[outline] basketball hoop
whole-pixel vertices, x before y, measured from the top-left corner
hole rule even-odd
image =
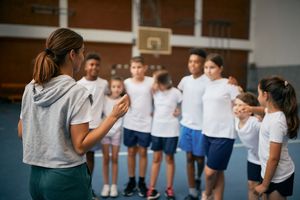
[[[156,58],[157,58],[161,55],[159,54],[164,54],[168,55],[171,54],[171,48],[170,41],[171,29],[151,27],[139,27],[138,31],[137,44],[138,48],[141,53],[147,54],[151,54]]]

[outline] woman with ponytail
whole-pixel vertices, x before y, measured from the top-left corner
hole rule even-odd
[[[267,199],[271,200],[274,199],[285,199],[293,194],[293,187],[295,166],[288,152],[288,139],[293,139],[297,137],[299,123],[297,101],[295,91],[292,85],[287,81],[279,77],[272,77],[268,78],[265,78],[261,80],[258,86],[258,99],[261,105],[266,108],[264,118],[261,125],[259,140],[259,156],[262,168],[261,175],[263,179],[262,183],[255,188],[256,192],[261,195],[265,193]]]
[[[23,162],[31,166],[30,183],[30,192],[33,200],[57,200],[61,199],[68,200],[92,200],[92,195],[91,178],[86,163],[85,153],[104,137],[119,117],[123,116],[128,110],[129,99],[126,95],[117,103],[109,116],[105,119],[101,125],[89,132],[90,110],[92,100],[88,91],[83,87],[77,84],[73,77],[73,73],[79,71],[81,65],[84,59],[84,46],[83,39],[80,35],[69,29],[62,28],[54,31],[49,37],[46,42],[46,48],[36,57],[34,65],[33,79],[26,87],[22,99],[21,113],[18,128],[18,134],[23,143]]]

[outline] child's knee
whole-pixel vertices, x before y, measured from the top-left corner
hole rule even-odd
[[[187,153],[186,160],[188,164],[193,164],[194,166],[194,161],[195,161],[194,157],[191,153]]]
[[[218,171],[212,169],[206,166],[205,168],[205,172],[206,178],[210,179],[214,178],[217,174]]]
[[[254,192],[255,191],[255,187],[260,183],[253,181],[248,181],[248,190]]]
[[[174,156],[172,155],[166,155],[166,158],[165,159],[167,164],[171,164],[174,163]]]

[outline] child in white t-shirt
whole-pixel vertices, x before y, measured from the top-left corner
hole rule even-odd
[[[156,183],[158,176],[163,155],[164,151],[166,158],[166,166],[167,186],[165,192],[167,199],[175,199],[175,196],[173,188],[173,183],[175,168],[174,155],[176,151],[179,133],[179,121],[177,117],[179,115],[178,108],[178,104],[182,101],[182,96],[180,91],[172,86],[172,81],[168,71],[162,70],[155,73],[155,88],[153,96],[154,102],[154,112],[152,128],[151,135],[151,141],[152,145],[150,149],[154,151],[151,170],[150,181],[149,189],[147,193],[147,199],[157,199],[160,195],[158,191],[155,188]]]
[[[203,146],[202,121],[203,121],[202,116],[203,111],[202,98],[206,86],[210,81],[206,75],[203,75],[203,67],[206,56],[206,52],[202,49],[194,48],[189,51],[190,55],[188,61],[188,68],[191,75],[183,77],[178,85],[178,89],[182,92],[182,102],[181,106],[182,112],[182,118],[180,122],[180,135],[178,145],[182,150],[186,152],[186,170],[188,182],[189,192],[185,199],[188,200],[198,199],[198,193],[197,189],[200,189],[201,177],[203,171],[204,165],[204,157],[205,155]],[[195,162],[196,164],[197,170],[195,170]]]
[[[257,117],[253,116],[253,113],[249,112],[243,112],[241,109],[245,106],[258,106],[259,104],[256,96],[251,93],[245,92],[238,95],[234,101],[234,105],[233,110],[236,117],[235,122],[235,128],[239,137],[241,141],[248,150],[247,160],[248,188],[248,200],[258,200],[259,198],[258,194],[255,192],[254,188],[260,183],[261,177],[260,175],[261,169],[258,153],[259,133],[261,123]]]
[[[89,123],[89,130],[94,129],[98,127],[102,121],[102,116],[98,113],[103,113],[103,107],[104,97],[108,90],[108,83],[106,80],[99,77],[99,73],[101,64],[101,58],[99,54],[95,53],[88,53],[85,58],[84,66],[85,72],[86,70],[86,75],[79,80],[78,83],[88,89],[88,90],[92,96],[92,104],[91,113],[92,119]],[[100,150],[100,143],[99,143],[86,153],[87,164],[92,175],[94,166],[94,153],[96,150]],[[93,196],[96,197],[94,193],[93,191]]]
[[[234,142],[236,135],[234,125],[234,117],[232,109],[233,101],[239,93],[237,86],[231,85],[228,83],[228,79],[222,78],[223,64],[223,60],[221,56],[217,54],[208,54],[204,67],[204,73],[208,76],[211,81],[206,88],[203,97],[203,124],[204,144],[207,160],[205,168],[206,186],[205,190],[202,194],[202,200],[211,199],[223,199],[224,186],[225,182],[224,171],[227,167],[232,151]],[[214,189],[214,195],[211,193]]]
[[[258,87],[258,99],[261,105],[265,107],[266,109],[265,115],[262,122],[259,136],[259,156],[262,168],[261,173],[263,180],[255,189],[257,193],[261,195],[265,193],[267,199],[285,199],[293,194],[293,189],[295,166],[288,152],[288,139],[292,139],[297,137],[299,126],[299,122],[297,101],[295,91],[293,87],[290,83],[279,77],[271,77],[269,78],[265,78],[260,81]]]
[[[131,63],[130,70],[132,77],[125,80],[124,83],[126,91],[129,96],[130,100],[130,107],[128,111],[124,117],[124,121],[123,125],[124,129],[124,144],[128,149],[128,170],[129,180],[123,192],[123,196],[132,196],[134,193],[137,185],[138,192],[139,196],[143,197],[147,197],[147,188],[145,183],[145,179],[147,164],[147,149],[149,146],[151,141],[152,113],[152,92],[153,78],[145,75],[147,68],[142,57],[136,56],[131,59]],[[136,184],[135,176],[136,168],[136,154],[140,155],[139,156],[139,177],[138,184]]]
[[[121,137],[122,129],[122,123],[123,119],[121,117],[114,125],[110,130],[106,136],[101,140],[102,145],[103,161],[102,165],[103,165],[102,169],[103,179],[103,188],[101,194],[101,196],[105,198],[110,196],[114,198],[118,196],[117,182],[118,174],[118,156],[120,148]],[[110,91],[109,95],[105,96],[104,102],[103,117],[106,118],[112,111],[114,106],[121,97],[124,92],[124,87],[123,80],[119,77],[112,77],[109,84]],[[110,150],[111,146],[111,170],[112,184],[109,188],[109,176]]]

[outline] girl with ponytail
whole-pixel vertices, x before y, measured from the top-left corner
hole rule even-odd
[[[265,78],[260,81],[258,87],[258,99],[261,105],[266,108],[265,113],[266,113],[261,125],[259,141],[259,156],[262,168],[261,175],[263,179],[262,183],[255,188],[256,192],[261,195],[265,193],[267,199],[285,199],[293,194],[293,187],[295,166],[288,152],[288,139],[296,139],[299,126],[299,122],[297,102],[295,91],[292,85],[288,81],[276,76],[275,77]]]

